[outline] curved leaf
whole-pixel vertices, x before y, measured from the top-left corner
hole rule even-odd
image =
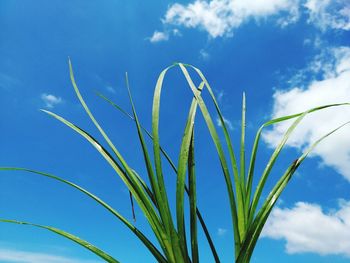
[[[0,219],[0,222],[16,224],[22,225],[26,225],[40,228],[45,229],[71,240],[85,248],[89,250],[99,257],[110,263],[119,263],[119,261],[118,261],[108,254],[95,246],[80,238],[76,236],[62,230],[53,227],[35,224],[26,222],[22,222],[13,220],[5,219]]]
[[[50,174],[30,169],[13,167],[0,167],[0,170],[5,171],[23,171],[43,176],[65,184],[78,190],[87,196],[95,201],[115,216],[126,226],[138,237],[154,256],[159,262],[165,263],[167,261],[164,257],[159,251],[145,235],[137,228],[133,225],[118,212],[100,198],[83,188],[67,180],[65,180],[57,176]]]

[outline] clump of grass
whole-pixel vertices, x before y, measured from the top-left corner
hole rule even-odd
[[[221,261],[204,220],[197,206],[195,156],[195,136],[194,127],[196,114],[199,109],[203,116],[216,150],[221,166],[222,173],[224,177],[230,206],[230,214],[232,221],[234,240],[232,247],[235,253],[234,261],[238,263],[245,263],[249,262],[264,225],[273,207],[290,180],[293,174],[317,144],[346,124],[340,126],[326,134],[312,145],[299,157],[288,166],[265,200],[261,200],[261,195],[268,177],[279,155],[293,131],[305,116],[313,112],[332,107],[350,105],[349,103],[334,104],[317,107],[304,112],[275,119],[266,122],[258,129],[250,155],[250,162],[246,164],[245,129],[246,125],[245,121],[246,101],[243,93],[241,133],[239,152],[239,159],[237,159],[233,147],[232,141],[222,114],[213,92],[208,82],[200,70],[190,65],[180,63],[176,63],[162,71],[156,84],[153,101],[152,118],[152,133],[145,130],[139,121],[126,76],[126,84],[132,109],[131,115],[103,95],[97,94],[118,110],[134,121],[147,170],[147,182],[130,166],[97,121],[82,97],[75,80],[71,63],[69,60],[70,77],[73,87],[78,98],[85,111],[104,139],[110,149],[107,149],[90,134],[61,116],[46,110],[41,110],[61,122],[86,139],[103,157],[122,180],[146,218],[158,243],[153,243],[140,229],[105,202],[87,190],[71,182],[50,174],[25,168],[1,167],[0,170],[9,171],[24,171],[44,176],[76,189],[104,207],[133,232],[150,252],[158,262],[167,263],[200,262],[197,233],[199,223],[209,244],[215,262]],[[160,145],[159,132],[160,97],[163,86],[163,81],[169,69],[180,68],[193,94],[193,98],[189,110],[185,128],[176,165]],[[259,177],[254,170],[259,143],[263,129],[271,125],[291,119],[294,120],[276,148],[272,154],[263,172]],[[91,251],[101,258],[108,262],[119,262],[115,258],[98,248],[74,235],[53,227],[6,219],[0,219],[1,222],[28,225],[48,230],[71,240]],[[165,186],[162,164],[162,155],[170,165],[177,176],[176,181],[176,211],[171,211],[167,190]],[[224,143],[220,139],[216,126],[201,93],[205,87],[208,91],[218,116],[224,136]],[[188,71],[190,67],[200,78],[202,83],[197,87],[194,83]],[[185,192],[188,196],[189,204],[189,227],[185,223]],[[149,150],[147,146],[145,136],[153,141],[153,151]],[[253,178],[258,176],[258,186],[253,190]],[[224,146],[228,149],[227,157],[225,153]],[[186,228],[190,229],[188,238]],[[263,203],[259,208],[258,203]]]

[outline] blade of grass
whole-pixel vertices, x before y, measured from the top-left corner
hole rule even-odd
[[[98,92],[96,92],[97,95],[106,101],[115,108],[126,116],[130,118],[131,120],[135,121],[135,118],[121,107],[106,97],[102,94]],[[167,153],[160,145],[160,150],[161,152],[167,160],[170,165],[176,174],[177,174],[177,170],[176,166]],[[145,132],[148,137],[153,141],[153,137],[151,133],[145,128],[140,124],[141,129]]]
[[[197,207],[196,211],[198,219],[200,223],[205,235],[216,263],[220,263],[220,260],[215,247],[214,242],[213,242],[207,227],[198,207]],[[126,111],[121,107],[106,97],[102,94],[98,92],[96,92],[98,96],[102,98],[119,111],[132,120],[135,121],[134,117]],[[160,150],[176,174],[177,174],[177,168],[169,155],[160,145]],[[141,125],[142,130],[146,133],[149,138],[153,141],[153,137],[151,133],[149,132]],[[187,186],[185,184],[185,190],[188,195],[189,195],[189,190]]]
[[[23,171],[43,176],[54,180],[67,185],[81,192],[85,195],[92,199],[103,207],[108,211],[115,216],[127,227],[138,237],[154,256],[159,262],[165,263],[167,262],[163,255],[159,251],[145,235],[137,228],[126,219],[122,215],[101,199],[95,195],[83,188],[67,180],[65,180],[60,177],[47,173],[25,168],[11,167],[0,167],[0,171]]]
[[[136,111],[132,97],[127,73],[126,74],[125,76],[126,80],[126,87],[128,92],[130,104],[132,108],[133,116],[131,116],[135,122],[139,139],[142,149],[144,160],[144,161],[146,165],[147,172],[151,186],[152,191],[155,195],[156,199],[155,198],[157,207],[159,207],[158,201],[161,204],[166,201],[161,198],[158,185],[157,180],[154,175],[154,174],[151,161],[149,155],[147,147],[143,137],[142,131]]]
[[[85,102],[80,92],[75,80],[72,64],[70,59],[68,60],[69,64],[69,70],[71,82],[75,92],[79,100],[85,111],[86,112],[93,123],[103,137],[118,159],[122,164],[125,169],[128,170],[127,168],[129,168],[125,161],[110,139],[99,124],[91,112],[89,108]]]
[[[246,102],[245,93],[243,93],[242,104],[242,112],[241,131],[241,138],[240,157],[240,178],[242,182],[241,181],[241,185],[244,185],[245,175],[245,134],[246,122],[245,118],[246,112]]]
[[[172,218],[171,212],[169,207],[169,203],[166,192],[165,195],[161,195],[158,183],[156,178],[154,174],[151,162],[146,144],[143,135],[142,131],[133,101],[131,92],[127,72],[126,75],[126,85],[129,97],[129,100],[132,107],[133,117],[135,121],[136,126],[139,139],[142,149],[144,159],[149,179],[151,183],[152,191],[154,194],[157,208],[158,207],[161,218],[168,236],[176,235]]]
[[[248,230],[245,238],[242,245],[241,250],[237,258],[236,263],[245,263],[249,262],[255,246],[257,240],[262,230],[263,225],[259,224],[259,222],[263,222],[264,219],[261,214],[258,214],[254,221],[248,226]],[[276,201],[291,178],[297,167],[295,160],[288,168],[284,174],[280,179],[275,186],[273,191],[274,193],[273,200]],[[267,216],[264,222],[266,222]],[[265,215],[268,216],[269,213]]]
[[[191,241],[192,263],[199,263],[198,241],[197,228],[197,221],[196,212],[197,208],[196,185],[195,163],[194,140],[194,130],[193,128],[192,133],[190,147],[189,151],[188,164],[188,182],[190,194],[189,193],[190,205],[190,221]]]
[[[326,138],[340,129],[346,125],[350,124],[350,120],[329,132],[320,138],[316,141],[297,159],[288,168],[284,175],[280,179],[274,187],[255,218],[250,230],[245,241],[245,243],[242,247],[242,260],[244,260],[240,262],[245,262],[249,261],[255,247],[257,241],[270,213],[276,202],[294,173],[300,165],[306,158],[313,149],[321,142]]]
[[[167,238],[163,228],[151,202],[143,188],[140,184],[138,179],[132,171],[128,174],[124,172],[120,166],[111,156],[93,137],[83,130],[77,126],[61,117],[51,112],[45,110],[41,110],[43,111],[66,125],[71,128],[90,142],[113,168],[132,193],[134,197],[147,219],[159,242],[165,249],[164,253],[168,253],[171,246],[171,244]]]
[[[131,192],[129,190],[129,195],[132,211],[132,215],[134,222],[136,222],[136,218],[134,206],[133,197]]]
[[[203,82],[204,80],[207,89],[213,102],[219,118],[221,127],[222,127],[224,133],[225,141],[227,145],[229,152],[230,159],[233,171],[234,178],[236,187],[238,184],[239,186],[239,175],[236,158],[234,152],[231,138],[227,128],[227,126],[220,108],[213,91],[209,83],[202,72],[202,71],[195,67],[191,65],[185,65],[195,70],[200,77]],[[242,190],[241,189],[237,189],[237,193],[241,192]],[[243,197],[237,197],[239,198],[237,199],[241,198]]]
[[[159,76],[155,87],[153,99],[152,114],[152,125],[153,145],[154,159],[156,174],[160,192],[160,194],[165,201],[167,197],[166,189],[163,176],[160,150],[159,127],[159,119],[160,99],[163,83],[164,78],[168,70],[174,66],[170,66],[162,71]],[[178,235],[175,231],[171,231],[171,237],[172,243],[171,241],[172,249],[174,256],[175,262],[186,262],[186,255],[182,254],[184,253],[180,244],[180,240]]]
[[[40,225],[26,222],[22,222],[13,220],[5,219],[0,219],[0,222],[7,223],[31,226],[48,230],[54,233],[71,240],[83,247],[89,250],[99,257],[106,261],[106,262],[113,263],[119,263],[119,261],[118,261],[108,254],[95,246],[80,238],[76,236],[62,230],[53,227]]]
[[[217,113],[219,117],[220,123],[223,131],[226,144],[228,148],[231,163],[233,171],[234,181],[236,191],[237,201],[238,215],[244,215],[243,210],[244,212],[244,200],[245,196],[243,195],[243,191],[239,174],[237,166],[237,163],[233,148],[232,141],[229,134],[224,118],[214,94],[210,86],[203,73],[197,68],[191,65],[185,65],[194,69],[200,77],[205,83],[207,89],[214,104]],[[235,251],[238,252],[241,240],[244,236],[244,232],[240,226],[244,225],[244,216],[237,216],[237,223],[233,223],[234,234],[235,236]],[[226,184],[230,185],[231,180],[229,177],[229,183],[227,180],[228,178],[225,177]],[[231,187],[227,185],[228,189]],[[239,240],[237,237],[239,234]],[[231,208],[232,211],[232,205]]]
[[[244,197],[246,196],[245,191],[246,188],[245,183],[246,178],[245,177],[245,140],[246,118],[246,100],[245,93],[243,93],[242,102],[242,112],[241,131],[241,135],[240,156],[240,186],[242,194],[242,204],[239,208],[239,213],[243,215],[244,215],[243,219],[238,222],[242,225],[240,225],[241,235],[242,239],[243,239],[246,232],[248,217],[246,206],[248,206]]]
[[[217,151],[221,166],[224,176],[226,184],[229,197],[231,215],[234,232],[235,242],[235,250],[238,254],[241,241],[238,220],[239,222],[237,211],[236,202],[231,179],[227,163],[221,143],[213,121],[207,108],[203,100],[200,96],[197,96],[195,86],[191,79],[187,70],[183,64],[179,63],[181,69],[186,78],[197,101],[214,143],[215,147]],[[238,196],[242,195],[238,192]],[[223,118],[221,114],[220,118]],[[238,182],[239,185],[239,179]]]
[[[131,180],[133,185],[137,186],[135,189],[141,194],[141,198],[137,197],[139,205],[141,201],[146,204],[147,208],[145,207],[141,210],[145,211],[148,216],[146,216],[150,223],[150,218],[154,226],[159,225],[155,229],[158,233],[162,233],[163,238],[161,242],[165,241],[168,249],[168,253],[170,253],[170,257],[172,257],[171,254],[172,250],[168,248],[172,245],[168,243],[168,237],[163,236],[168,234],[163,231],[163,227],[159,222],[158,217],[150,201],[145,194],[142,188],[134,177],[135,177],[131,169],[120,153],[94,117],[84,100],[82,96],[76,83],[71,62],[69,58],[69,68],[71,81],[76,94],[79,100],[85,111],[88,115],[107,143],[122,165],[126,173]],[[132,193],[134,196],[136,194]]]
[[[255,163],[259,142],[261,135],[262,131],[264,128],[274,124],[292,119],[298,117],[304,113],[304,112],[300,113],[281,117],[270,120],[266,122],[262,125],[261,126],[257,132],[251,153],[251,157],[249,166],[247,184],[247,198],[250,203],[251,192],[254,174]],[[310,113],[326,108],[335,106],[339,106],[350,105],[349,103],[342,103],[338,104],[333,104],[316,107],[311,109]]]
[[[75,80],[72,64],[70,58],[69,60],[69,69],[71,81],[72,85],[79,100],[85,111],[88,115],[107,143],[117,157],[119,161],[120,161],[128,176],[131,180],[133,184],[136,184],[137,188],[138,189],[142,189],[139,185],[137,181],[136,179],[135,181],[134,175],[131,168],[129,167],[124,159],[102,128],[94,117],[89,108],[85,102],[80,92]],[[147,203],[150,204],[150,203],[146,195],[143,195],[142,200]],[[153,206],[148,207],[153,209]],[[154,213],[155,214],[154,210],[152,209]],[[75,127],[70,127],[73,128]]]
[[[336,106],[350,105],[349,103],[342,103],[340,104],[332,104],[313,108],[302,113],[296,117],[296,119],[289,128],[284,135],[281,141],[273,153],[269,161],[264,170],[257,187],[253,198],[249,213],[249,223],[254,216],[259,200],[266,181],[271,170],[276,160],[284,146],[291,134],[298,125],[307,114],[323,109]],[[281,117],[278,119],[273,121],[267,122],[272,124],[281,121]],[[256,151],[257,149],[253,149],[252,155],[252,159],[255,159]],[[258,135],[258,139],[259,139],[261,131],[259,128]],[[287,117],[282,118],[282,119],[286,120]],[[254,145],[256,144],[256,148],[258,141]],[[252,147],[255,148],[255,146]],[[296,115],[291,115],[294,116]]]
[[[178,236],[176,236],[177,240],[174,240],[174,244],[179,244],[174,246],[174,250],[176,250],[177,255],[182,261],[189,262],[189,258],[186,239],[186,232],[184,226],[184,192],[186,169],[188,157],[188,150],[190,142],[190,137],[197,105],[196,100],[193,99],[190,109],[182,142],[180,152],[177,173],[176,202],[176,207]],[[160,96],[163,84],[164,76],[170,67],[169,67],[162,71],[157,81],[154,96],[152,114],[152,122],[154,154],[155,158],[157,177],[160,178],[162,183],[164,184],[161,166],[161,162],[159,136],[159,120],[160,100]],[[195,89],[197,93],[201,92]],[[198,89],[202,89],[203,86]],[[180,250],[177,250],[179,246]]]
[[[134,170],[132,170],[135,175],[137,179],[140,183],[147,194],[153,203],[155,206],[156,204],[156,200],[152,191],[148,186],[143,180],[139,174]]]
[[[208,242],[213,256],[216,263],[220,263],[221,262],[219,256],[215,247],[215,245],[211,237],[208,229],[202,216],[199,212],[198,207],[196,210],[198,219],[200,223],[205,234],[206,238]]]
[[[177,224],[180,241],[182,245],[182,250],[187,252],[186,232],[185,228],[184,207],[184,198],[186,175],[186,171],[189,155],[191,141],[196,113],[197,108],[198,104],[195,98],[193,98],[186,123],[186,126],[183,135],[179,157],[178,159],[176,195],[176,206]],[[203,81],[195,91],[197,96],[199,97],[204,85]]]

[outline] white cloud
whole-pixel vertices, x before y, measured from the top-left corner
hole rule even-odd
[[[282,239],[286,240],[286,244],[285,249],[289,254],[311,252],[323,255],[336,254],[350,257],[350,202],[340,201],[340,208],[336,211],[325,213],[319,205],[300,202],[296,203],[292,209],[287,209],[275,208],[272,212],[262,232],[262,237],[268,237],[274,239]]]
[[[159,31],[154,31],[153,35],[149,38],[145,38],[147,39],[152,43],[154,43],[164,41],[168,41],[171,36],[180,37],[182,36],[182,34],[179,29],[175,29],[177,28],[170,30],[164,30],[163,32]]]
[[[208,60],[210,57],[210,55],[206,50],[202,49],[201,49],[199,53],[200,54],[200,58],[202,58],[204,60]]]
[[[223,120],[226,125],[226,127],[230,130],[234,130],[234,128],[233,123],[229,120],[227,118],[223,117]],[[220,118],[218,116],[216,120],[218,126],[221,127],[222,127]]]
[[[224,98],[225,93],[222,89],[218,94],[217,96],[217,100],[219,104],[222,103],[223,98]]]
[[[182,35],[182,34],[178,29],[174,29],[173,28],[172,33],[174,36],[178,36],[181,37]]]
[[[277,90],[274,95],[274,105],[272,117],[284,116],[304,111],[316,106],[335,103],[350,102],[350,48],[344,47],[331,49],[318,57],[310,64],[308,70],[304,74],[320,75],[318,80],[313,80],[305,86],[295,87],[287,91],[281,90]],[[315,141],[331,130],[350,120],[350,106],[342,106],[341,108],[337,107],[324,110],[311,114],[304,119],[287,142],[287,145],[302,150],[309,146]],[[350,126],[345,126],[316,147],[312,154],[320,157],[323,164],[333,167],[350,182],[350,142],[349,138],[350,130]],[[289,126],[291,122],[289,121],[275,125],[271,130],[265,132],[263,135],[264,140],[271,146],[276,146]]]
[[[155,31],[150,39],[149,39],[151,43],[154,43],[163,41],[167,41],[169,38],[169,34],[166,32]]]
[[[224,228],[219,228],[217,229],[217,233],[220,237],[221,236],[227,235],[226,234],[228,230]]]
[[[24,251],[9,249],[0,249],[0,261],[3,262],[27,263],[97,263],[102,261],[83,260],[75,259],[61,256],[44,253],[32,252]]]
[[[309,17],[308,21],[314,24],[323,30],[325,30],[329,28],[336,29],[346,30],[350,30],[350,2],[347,0],[307,0],[304,6],[306,7],[309,13]]]
[[[350,2],[347,0],[212,0],[208,1],[204,0],[196,0],[186,5],[177,3],[170,6],[164,16],[163,23],[168,24],[184,26],[188,28],[199,28],[207,32],[212,38],[227,36],[232,36],[233,30],[250,20],[260,21],[273,16],[277,25],[284,27],[299,20],[300,15],[300,11],[306,11],[308,22],[323,30],[332,29],[350,30]]]
[[[106,85],[106,90],[111,93],[115,94],[116,92],[116,91],[113,87],[108,85],[107,87]]]
[[[299,16],[299,0],[215,0],[207,1],[201,0],[196,0],[196,1],[187,5],[184,5],[176,3],[169,7],[163,20],[163,22],[167,24],[182,25],[189,28],[194,28],[198,27],[208,32],[212,38],[232,35],[232,30],[238,27],[243,23],[251,19],[260,20],[275,15],[284,14],[283,19],[278,19],[277,23],[283,26],[296,21]]]
[[[46,107],[49,108],[55,108],[53,107],[63,102],[62,98],[60,97],[55,96],[51,94],[49,94],[43,93],[42,95],[41,93],[41,98],[45,104]]]
[[[1,89],[8,90],[21,84],[21,82],[17,79],[8,74],[0,72],[0,87]]]
[[[223,104],[223,108],[229,105],[225,105],[224,101],[226,93],[222,90],[219,90],[216,97],[217,98],[217,102],[220,104]],[[234,126],[233,122],[228,119],[227,118],[223,116],[223,120],[226,125],[227,128],[232,131],[233,129],[234,131]],[[222,127],[220,118],[217,115],[216,122],[217,126]]]

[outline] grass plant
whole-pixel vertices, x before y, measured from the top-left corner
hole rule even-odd
[[[128,228],[143,244],[152,254],[157,262],[182,263],[200,263],[198,237],[199,225],[203,231],[212,253],[214,262],[222,262],[197,204],[196,188],[195,149],[195,133],[194,129],[197,111],[201,112],[215,147],[225,181],[228,196],[234,239],[232,246],[235,256],[231,261],[238,263],[249,263],[258,239],[272,209],[294,173],[310,152],[324,139],[346,124],[341,125],[328,133],[314,143],[289,165],[271,190],[266,199],[262,200],[262,193],[269,175],[288,139],[305,116],[314,112],[328,108],[349,105],[348,103],[326,105],[310,109],[304,112],[278,118],[265,122],[257,131],[248,163],[246,161],[245,131],[246,125],[245,117],[246,107],[245,97],[243,93],[241,133],[239,151],[239,158],[236,157],[231,138],[218,103],[208,82],[200,70],[190,65],[180,63],[176,63],[165,69],[160,74],[155,87],[152,112],[152,132],[147,131],[140,123],[130,91],[127,74],[126,81],[132,111],[131,115],[102,94],[97,94],[103,99],[129,118],[134,121],[142,151],[147,172],[147,180],[143,179],[127,162],[97,121],[82,97],[75,80],[71,62],[69,61],[70,76],[72,85],[79,100],[85,111],[107,144],[108,150],[89,133],[66,119],[50,111],[41,110],[45,113],[64,124],[81,136],[98,151],[122,180],[144,215],[154,235],[156,242],[152,242],[147,236],[130,221],[109,205],[91,192],[71,182],[54,175],[26,168],[8,167],[0,167],[4,171],[24,171],[46,177],[76,189],[106,209]],[[163,87],[163,81],[168,71],[174,68],[179,68],[183,74],[193,94],[193,98],[189,110],[176,164],[161,146],[159,136],[159,122],[161,95]],[[272,154],[261,175],[256,174],[255,169],[257,152],[263,129],[271,125],[288,120],[293,120],[289,128]],[[45,229],[71,240],[94,253],[107,262],[120,262],[116,259],[102,250],[72,234],[53,227],[6,219],[0,219],[1,222],[26,225]],[[162,163],[165,159],[176,173],[176,210],[172,211],[164,180],[164,175]],[[215,117],[218,116],[221,126],[217,127],[201,94],[205,87],[208,91],[212,102],[215,107]],[[190,74],[189,69],[199,76],[201,81],[199,87],[195,85]],[[146,139],[152,140],[153,150],[148,149]],[[219,137],[218,128],[222,129],[223,139]],[[258,181],[257,186],[253,189],[253,178]],[[184,220],[188,213],[189,221]],[[185,213],[186,206],[190,210]],[[188,200],[189,206],[184,205]]]

